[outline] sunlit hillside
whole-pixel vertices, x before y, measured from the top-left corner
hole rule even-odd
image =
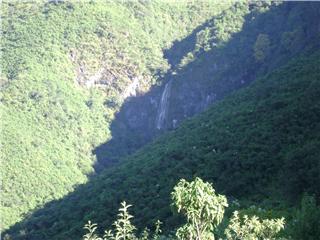
[[[161,236],[153,239],[185,239],[173,234],[184,221],[171,207],[170,194],[180,179],[194,180],[197,176],[212,183],[216,191],[224,195],[230,204],[219,226],[210,232],[217,238],[228,239],[224,232],[233,211],[265,218],[285,218],[285,227],[275,239],[315,239],[319,236],[320,212],[319,204],[320,174],[320,84],[320,4],[316,2],[216,1],[99,1],[50,0],[46,1],[1,1],[1,8],[1,160],[1,230],[5,239],[80,239],[84,234],[83,226],[90,220],[104,227],[112,225],[122,200],[132,204],[133,221],[139,234],[147,227],[154,231],[154,223],[159,219],[163,222]]]
[[[2,73],[1,77],[2,93],[2,128],[3,180],[2,205],[3,227],[6,228],[19,220],[32,209],[42,206],[46,202],[59,198],[70,192],[79,184],[86,182],[88,174],[92,173],[95,157],[92,153],[94,147],[111,138],[109,127],[115,113],[127,97],[145,92],[153,84],[157,83],[157,75],[170,67],[163,55],[162,50],[169,47],[174,40],[178,40],[190,33],[193,29],[228,6],[228,4],[203,3],[199,5],[185,2],[171,4],[159,1],[141,3],[137,2],[65,1],[12,2],[3,1],[1,5],[3,31],[2,40]],[[139,85],[134,85],[137,80]]]

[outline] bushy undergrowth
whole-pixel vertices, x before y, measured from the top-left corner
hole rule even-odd
[[[200,178],[196,178],[193,182],[188,182],[184,179],[180,180],[171,193],[173,204],[176,208],[177,212],[181,213],[185,216],[187,223],[176,230],[175,237],[171,236],[161,236],[160,221],[157,221],[154,234],[149,234],[150,230],[145,229],[139,238],[135,233],[136,227],[132,225],[131,220],[134,217],[128,213],[128,208],[132,205],[128,205],[123,201],[119,210],[118,219],[113,223],[114,231],[106,229],[102,238],[96,234],[97,224],[92,224],[90,220],[84,227],[88,233],[83,236],[83,240],[153,240],[168,239],[191,240],[215,240],[214,232],[215,228],[220,224],[224,216],[224,210],[228,206],[226,197],[222,195],[216,194],[211,184],[203,182]],[[255,216],[249,217],[245,214],[242,220],[239,216],[239,212],[235,211],[228,226],[225,230],[225,235],[223,238],[227,240],[275,240],[277,235],[284,227],[285,223],[284,218],[278,219],[269,219],[261,220]]]

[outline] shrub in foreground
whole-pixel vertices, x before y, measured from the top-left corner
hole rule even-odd
[[[114,228],[111,230],[106,230],[102,238],[96,234],[97,224],[94,224],[89,221],[84,227],[88,232],[83,236],[83,240],[157,240],[164,239],[195,240],[214,240],[214,230],[221,222],[224,216],[225,209],[228,205],[226,197],[222,195],[216,194],[214,189],[210,183],[203,182],[200,178],[196,178],[193,182],[188,182],[183,179],[178,182],[171,194],[173,205],[176,209],[178,213],[182,213],[186,217],[187,223],[176,230],[175,237],[171,236],[169,237],[161,236],[160,221],[157,221],[155,231],[152,235],[147,227],[138,238],[135,227],[131,222],[133,216],[129,214],[128,209],[131,205],[127,205],[126,202],[122,202],[119,211],[118,218],[114,223]],[[245,214],[242,219],[235,210],[228,226],[225,230],[225,240],[276,240],[276,234],[284,228],[284,218],[279,219],[261,220],[255,216],[249,217]]]

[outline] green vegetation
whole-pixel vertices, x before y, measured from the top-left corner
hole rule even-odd
[[[135,237],[158,239],[162,234],[171,238],[170,232],[177,231],[177,238],[210,238],[214,236],[227,239],[274,238],[274,234],[283,228],[282,215],[286,220],[286,227],[279,236],[296,240],[318,238],[320,221],[319,199],[320,195],[320,86],[319,3],[226,2],[220,5],[217,1],[186,2],[146,1],[68,1],[56,0],[44,2],[1,2],[2,29],[1,40],[1,153],[2,164],[1,227],[7,239],[57,240],[80,239],[83,234],[82,226],[90,220],[102,226],[110,226],[117,215],[116,210],[123,198],[132,204],[132,216],[127,212],[130,205],[122,204],[113,230],[107,230],[104,237],[123,239]],[[169,116],[177,117],[180,126],[134,152],[146,142],[137,132],[116,119],[116,114],[125,117],[145,114],[154,127],[153,112],[139,112],[145,105],[135,104],[129,112],[121,111],[136,99],[154,101],[152,94],[162,82],[172,81]],[[114,154],[119,162],[96,175],[94,169],[99,163],[94,151],[100,146],[116,138],[118,132],[112,130],[112,124],[117,124],[125,137],[115,141],[117,150],[106,152],[107,157]],[[104,235],[90,221],[86,226],[88,240]],[[201,99],[209,99],[207,105],[214,103],[207,111],[193,118],[183,121],[204,109]],[[170,193],[173,188],[174,206],[186,219],[172,211],[170,204]],[[211,185],[201,182],[196,176],[215,183],[216,191],[224,195],[217,195]],[[155,235],[149,232],[156,222]],[[142,129],[147,131],[147,124],[141,122]],[[157,101],[152,111],[157,111]],[[159,220],[163,221],[161,233]],[[199,195],[204,202],[198,201]]]
[[[172,194],[171,192],[173,203],[177,208],[177,212],[183,212],[187,218],[187,224],[177,229],[176,234],[177,239],[183,240],[214,240],[214,230],[217,225],[221,223],[224,213],[224,209],[228,206],[226,197],[221,195],[216,195],[214,190],[211,184],[203,182],[200,178],[196,178],[195,180],[189,183],[183,179],[176,185]],[[239,217],[239,213],[235,211],[229,225],[225,230],[225,240],[276,240],[275,236],[284,228],[284,218],[259,221],[258,217],[254,216],[250,218],[245,214],[243,224]],[[168,237],[160,236],[159,220],[157,222],[155,232],[153,236],[149,238],[149,231],[145,230],[139,239],[134,233],[135,228],[129,220],[134,217],[129,214],[127,209],[131,206],[123,202],[119,211],[118,218],[113,225],[115,226],[115,234],[110,230],[106,230],[102,239],[95,232],[97,228],[97,224],[91,224],[91,220],[83,227],[89,232],[83,236],[83,240],[143,240],[176,239],[172,236]]]
[[[158,218],[164,222],[163,229],[166,233],[181,224],[183,219],[171,213],[169,195],[175,184],[181,178],[192,179],[196,176],[215,183],[216,190],[233,199],[230,209],[239,204],[248,216],[255,215],[262,218],[278,218],[283,216],[288,220],[284,235],[291,235],[293,239],[300,239],[298,235],[290,234],[297,230],[312,239],[313,231],[303,222],[306,215],[313,227],[319,224],[319,217],[312,218],[304,209],[305,214],[296,213],[295,203],[299,202],[304,192],[319,196],[319,162],[317,157],[319,153],[319,121],[320,117],[319,74],[320,53],[316,52],[311,56],[297,59],[286,66],[256,81],[247,87],[234,93],[199,116],[185,122],[176,130],[166,134],[133,155],[123,160],[121,164],[106,170],[87,184],[79,187],[67,197],[60,201],[49,204],[42,210],[37,211],[25,221],[13,227],[8,233],[13,235],[14,239],[24,239],[24,235],[18,233],[23,230],[25,235],[33,239],[72,239],[81,237],[81,228],[89,219],[103,226],[111,225],[115,210],[122,199],[135,204],[132,208],[134,217],[133,222],[137,227],[152,226]],[[311,205],[313,210],[320,208],[316,205]],[[252,204],[260,207],[251,208]],[[299,174],[303,168],[303,175]]]
[[[239,216],[239,212],[235,211],[230,221],[230,225],[228,227],[225,231],[226,237],[227,240],[244,240],[248,239],[257,240],[271,240],[280,239],[275,237],[284,227],[284,218],[278,219],[268,219],[260,221],[258,217],[254,216],[250,218],[246,215],[243,216],[243,221]]]
[[[161,230],[160,228],[161,222],[157,221],[155,225],[155,230],[153,236],[151,237],[150,231],[147,227],[141,234],[141,238],[136,237],[135,231],[136,227],[132,225],[130,219],[134,217],[128,213],[128,208],[132,206],[125,203],[127,202],[122,202],[119,210],[118,219],[114,223],[114,231],[110,230],[105,230],[104,233],[103,238],[101,238],[96,234],[97,224],[92,224],[90,220],[83,228],[89,232],[83,236],[83,240],[134,240],[132,239],[148,240],[150,236],[153,240],[158,240],[160,237]]]
[[[303,53],[309,54],[319,49],[319,33],[316,28],[319,15],[319,3],[304,3],[256,2],[252,3],[244,2],[237,2],[195,29],[192,33],[182,40],[174,42],[171,48],[164,51],[165,56],[171,65],[171,69],[163,76],[163,82],[170,82],[171,89],[164,123],[162,129],[174,129],[187,117],[191,117],[207,108],[211,104],[220,100],[234,91],[249,84],[259,76],[263,76]],[[158,107],[161,97],[159,92],[165,88],[154,87],[147,94],[129,99],[121,108],[111,126],[113,138],[98,147],[95,152],[98,160],[97,169],[102,165],[110,163],[110,160],[116,162],[122,157],[132,153],[151,140],[160,132],[153,126],[157,119]],[[255,58],[254,50],[255,44],[261,35],[269,39],[270,45],[265,50],[265,59],[260,61]]]
[[[320,209],[319,205],[317,205],[316,199],[320,199],[313,196],[304,195],[302,199],[300,208],[295,211],[294,217],[295,221],[294,221],[291,229],[290,230],[290,234],[296,238],[297,239],[317,239],[319,236],[320,232],[319,225],[320,213]]]
[[[224,213],[224,209],[228,206],[226,197],[221,195],[216,195],[212,185],[205,183],[197,177],[195,180],[189,183],[183,179],[179,181],[171,195],[173,201],[178,213],[183,213],[187,219],[187,224],[179,228],[176,233],[177,239],[195,239],[199,240],[204,239],[214,239],[212,232],[216,226],[220,224],[223,218]]]
[[[1,6],[2,29],[1,46],[2,51],[1,68],[1,87],[2,165],[3,178],[1,212],[1,228],[5,229],[26,217],[31,210],[41,207],[44,203],[60,198],[73,191],[77,185],[87,182],[87,176],[93,172],[93,165],[96,160],[92,152],[95,147],[111,138],[109,126],[125,97],[122,93],[126,91],[127,86],[136,78],[140,79],[138,92],[146,92],[157,80],[157,75],[167,69],[169,65],[163,57],[162,50],[170,46],[174,40],[179,40],[188,34],[196,27],[228,6],[229,3],[217,5],[213,2],[194,4],[186,2],[178,3],[165,3],[161,1],[143,2],[121,1],[46,1],[2,1]]]

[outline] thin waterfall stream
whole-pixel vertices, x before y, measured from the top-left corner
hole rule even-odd
[[[160,106],[158,112],[156,124],[156,128],[160,130],[161,129],[164,127],[166,117],[168,109],[169,104],[169,100],[171,92],[171,81],[169,81],[169,82],[165,84],[165,87],[161,97]]]

